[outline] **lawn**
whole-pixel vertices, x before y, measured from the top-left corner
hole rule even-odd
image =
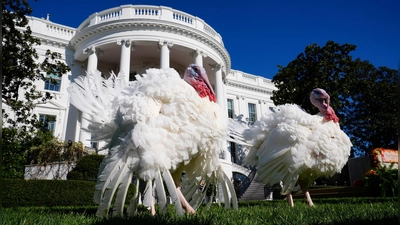
[[[120,225],[129,224],[143,224],[147,225],[156,224],[169,224],[173,225],[190,224],[238,224],[242,225],[249,224],[274,224],[285,225],[294,224],[298,225],[303,224],[330,224],[334,225],[351,224],[383,224],[385,225],[398,224],[398,197],[384,198],[373,197],[369,198],[336,198],[314,199],[315,207],[310,207],[301,199],[295,199],[295,206],[292,208],[288,206],[287,202],[283,200],[239,202],[239,210],[224,210],[223,206],[219,206],[215,204],[208,210],[203,206],[198,209],[196,214],[192,215],[176,216],[173,206],[170,205],[168,214],[162,215],[151,216],[143,209],[134,217],[124,217],[103,219],[95,217],[96,207],[91,206],[85,207],[31,207],[3,208],[2,224],[17,225],[24,224],[57,225],[90,224],[97,225],[116,224]]]

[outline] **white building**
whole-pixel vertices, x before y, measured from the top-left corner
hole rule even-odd
[[[56,98],[45,104],[39,105],[35,111],[42,119],[49,117],[56,117],[55,122],[51,124],[51,128],[56,136],[63,140],[81,141],[87,146],[96,147],[97,143],[90,142],[91,134],[80,129],[89,122],[82,119],[81,112],[69,103],[68,85],[77,77],[89,71],[100,70],[105,76],[111,72],[129,74],[126,79],[132,80],[135,74],[144,73],[147,68],[174,68],[182,75],[189,64],[195,63],[204,66],[217,96],[217,103],[227,110],[229,116],[242,115],[244,120],[251,122],[274,106],[270,97],[275,87],[270,80],[262,77],[231,69],[231,61],[228,51],[224,46],[221,35],[200,18],[172,8],[161,6],[135,5],[124,5],[91,14],[77,29],[52,22],[48,19],[29,17],[29,22],[33,35],[41,40],[42,45],[36,47],[40,56],[39,61],[43,61],[46,49],[61,53],[64,61],[72,70],[63,76],[58,85],[53,85],[49,82],[41,82],[37,84],[38,88],[54,93]],[[228,171],[240,170],[232,165],[232,161],[240,164],[242,158],[233,147],[228,146],[220,157]]]

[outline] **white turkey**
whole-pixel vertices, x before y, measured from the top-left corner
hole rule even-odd
[[[341,130],[338,122],[339,120],[334,111],[330,105],[330,97],[323,89],[317,88],[311,92],[310,99],[311,103],[321,111],[316,115],[310,115],[297,105],[293,104],[288,104],[277,106],[274,112],[269,112],[265,114],[251,127],[244,131],[243,136],[252,147],[248,148],[249,152],[244,161],[248,165],[255,165],[257,170],[259,181],[271,185],[282,181],[283,183],[281,194],[287,195],[287,199],[290,205],[294,206],[293,200],[291,192],[296,185],[299,185],[306,198],[308,205],[313,206],[313,203],[307,188],[314,180],[320,177],[328,177],[340,172],[347,162],[349,157],[352,144],[348,136]]]
[[[188,213],[193,213],[205,197],[206,191],[199,191],[200,184],[212,185],[221,184],[226,208],[232,207],[237,209],[237,200],[233,186],[229,178],[221,168],[219,160],[219,154],[222,149],[222,144],[229,134],[228,121],[226,114],[216,102],[213,89],[208,80],[205,70],[197,65],[191,65],[186,69],[183,80],[174,69],[148,69],[145,74],[136,76],[136,80],[127,84],[123,81],[123,77],[112,74],[109,79],[103,79],[100,72],[79,77],[70,85],[71,103],[87,115],[90,122],[88,130],[94,134],[96,140],[105,140],[108,144],[108,154],[100,166],[95,195],[95,202],[99,204],[97,215],[107,217],[113,203],[113,215],[123,215],[127,191],[133,176],[145,181],[145,189],[143,195],[143,205],[147,207],[154,216],[155,213],[153,187],[156,189],[160,213],[165,213],[167,208],[166,192],[164,188],[165,184],[176,210],[177,214],[183,214],[182,208]],[[127,210],[128,215],[136,213],[139,196],[137,190]],[[185,183],[180,183],[183,173]],[[111,202],[115,194],[115,203]],[[181,190],[183,184],[185,189]]]

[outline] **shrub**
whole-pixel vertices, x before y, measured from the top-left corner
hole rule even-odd
[[[103,155],[98,155],[94,154],[92,155],[87,155],[83,157],[78,162],[74,169],[70,171],[67,175],[67,179],[70,180],[92,180],[92,181],[97,179],[98,171],[99,167],[105,156]]]
[[[49,180],[3,180],[4,187],[3,188],[3,207],[44,206],[77,206],[94,205],[93,197],[95,188],[95,184],[93,182],[81,181],[50,180]]]
[[[15,179],[23,179],[24,175],[25,165],[30,163],[35,164],[44,164],[52,162],[65,161],[75,161],[81,158],[84,154],[83,150],[84,150],[82,143],[69,142],[61,142],[53,135],[51,131],[39,129],[32,133],[28,133],[21,129],[2,127],[2,149],[3,153],[2,174],[2,178]]]
[[[71,162],[72,161],[77,161],[81,159],[85,153],[83,144],[81,142],[63,141],[58,140],[58,138],[54,137],[48,140],[45,140],[41,143],[30,148],[30,164],[45,164],[54,162],[65,161]]]
[[[19,131],[16,129],[2,128],[2,174],[2,178],[23,179],[24,175],[24,165],[26,164],[27,160],[28,151],[26,149],[25,141],[24,143],[19,137]]]
[[[63,180],[28,180],[7,179],[3,180],[2,197],[2,203],[3,207],[16,207],[39,206],[94,206],[95,204],[93,200],[94,196],[95,186],[95,182],[71,180],[73,181]],[[127,198],[125,199],[130,200],[134,194],[135,188],[133,184],[129,188]]]
[[[379,165],[378,167],[371,169],[366,172],[365,179],[365,186],[372,187],[379,187],[381,196],[383,197],[388,196],[398,196],[398,190],[397,192],[398,182],[398,169],[393,168],[394,164],[393,163],[388,167]]]

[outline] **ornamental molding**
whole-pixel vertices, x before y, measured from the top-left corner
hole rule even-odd
[[[231,66],[230,59],[229,55],[223,45],[219,43],[213,38],[206,33],[201,33],[193,28],[180,26],[177,23],[177,25],[165,23],[160,23],[160,21],[154,22],[143,22],[139,21],[135,22],[131,21],[124,21],[126,22],[117,21],[120,23],[103,23],[97,26],[91,26],[81,30],[80,32],[77,32],[75,36],[71,39],[70,44],[74,49],[81,43],[95,35],[98,35],[106,33],[110,35],[118,34],[118,32],[125,32],[128,30],[131,32],[140,31],[141,33],[146,32],[151,32],[154,37],[154,32],[160,32],[158,36],[163,37],[162,33],[170,33],[188,38],[198,42],[205,45],[210,48],[220,56],[224,60],[225,68],[226,69],[225,73],[228,74]],[[143,35],[141,35],[136,39],[135,36],[131,36],[131,41],[138,41],[143,39]]]
[[[195,57],[200,56],[203,58],[206,58],[207,56],[207,55],[204,51],[197,49],[196,49],[189,55],[193,58],[197,58]]]
[[[120,39],[118,40],[117,41],[117,45],[125,46],[126,48],[130,48],[132,52],[133,50],[134,52],[136,45],[135,47],[135,43],[130,39]]]
[[[104,54],[104,52],[100,49],[94,46],[89,46],[91,47],[88,47],[83,50],[83,54],[87,54],[90,55],[96,53],[97,56],[103,56]]]
[[[244,90],[255,92],[261,93],[264,94],[272,95],[272,91],[257,87],[248,85],[242,83],[238,83],[227,80],[225,80],[225,85],[228,86],[238,88]]]
[[[57,40],[50,38],[41,37],[38,35],[32,35],[40,40],[41,44],[45,45],[59,48],[63,48],[72,47],[69,43],[61,40]]]
[[[165,40],[159,40],[158,42],[158,46],[160,50],[162,47],[163,46],[168,46],[166,47],[170,50],[174,44],[173,42]]]

